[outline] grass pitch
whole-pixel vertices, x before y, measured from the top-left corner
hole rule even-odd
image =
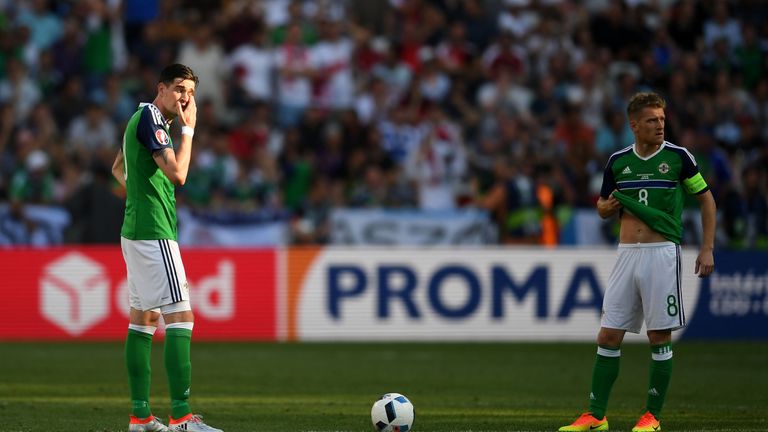
[[[414,431],[553,431],[585,411],[595,349],[594,344],[430,343],[193,343],[193,370],[192,405],[210,424],[228,431],[372,431],[369,414],[372,403],[382,393],[393,391],[408,395],[417,409]],[[126,431],[130,404],[121,343],[1,343],[0,348],[0,431]],[[662,423],[664,431],[768,431],[768,343],[676,343],[674,372]],[[613,390],[609,410],[610,430],[629,431],[644,408],[650,352],[645,344],[625,344],[622,348],[621,373]],[[153,348],[153,382],[152,405],[154,413],[167,421],[168,397],[160,343]]]

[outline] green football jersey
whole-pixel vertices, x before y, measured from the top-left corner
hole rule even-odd
[[[684,203],[684,192],[691,194],[700,194],[706,192],[709,188],[699,172],[695,159],[686,149],[665,141],[655,153],[647,157],[640,157],[635,153],[634,146],[630,146],[611,155],[605,169],[601,192],[601,196],[607,199],[614,190],[618,190],[622,195],[622,204],[651,228],[679,245],[682,234],[682,223],[681,216]]]
[[[154,104],[142,104],[128,122],[123,139],[123,149],[125,176],[127,194],[125,214],[120,236],[133,240],[177,239],[177,229],[175,187],[158,166],[152,156],[154,152],[167,148],[174,149],[168,130],[169,123]]]

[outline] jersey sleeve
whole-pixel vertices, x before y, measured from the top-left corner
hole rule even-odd
[[[681,156],[682,164],[680,176],[680,180],[687,193],[693,195],[700,194],[705,192],[710,189],[699,171],[696,161],[693,155],[686,150]]]
[[[608,199],[613,191],[616,190],[616,184],[613,172],[613,158],[611,158],[606,165],[603,176],[603,180],[600,195],[603,199]]]
[[[164,118],[157,107],[150,104],[145,107],[138,122],[136,132],[138,141],[153,154],[157,151],[167,148],[173,148],[170,138],[166,130]]]

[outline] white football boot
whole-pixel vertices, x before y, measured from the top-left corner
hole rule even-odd
[[[175,419],[171,418],[169,422],[169,431],[198,432],[224,432],[220,429],[214,428],[204,423],[202,416],[193,414],[191,413],[179,419]]]
[[[140,419],[133,415],[130,415],[129,432],[166,432],[171,430],[158,420],[156,416],[151,416],[144,419]]]

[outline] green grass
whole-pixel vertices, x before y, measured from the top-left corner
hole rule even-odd
[[[206,416],[206,421],[227,431],[372,431],[369,414],[372,403],[382,392],[395,391],[407,395],[417,407],[415,431],[552,431],[576,417],[585,408],[595,348],[593,344],[431,343],[302,343],[298,344],[194,343],[192,408]],[[127,431],[128,393],[120,343],[4,343],[0,343],[0,431]],[[675,348],[675,368],[662,424],[667,431],[768,431],[768,343],[678,343]],[[622,371],[612,393],[609,415],[612,430],[629,431],[644,407],[649,353],[646,345],[626,343],[622,350]],[[166,420],[168,411],[166,382],[162,362],[162,345],[154,345],[152,410]]]

